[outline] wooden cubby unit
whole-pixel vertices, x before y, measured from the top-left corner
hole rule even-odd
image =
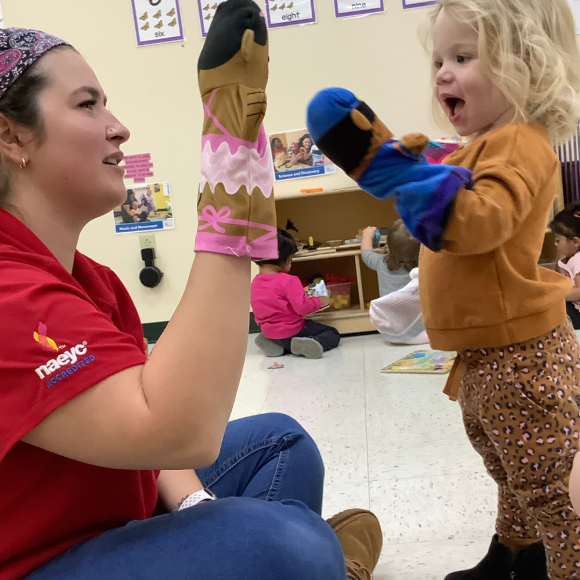
[[[368,226],[382,227],[389,226],[398,218],[392,200],[384,201],[378,200],[358,188],[351,188],[311,193],[295,193],[275,195],[276,203],[278,226],[285,229],[288,218],[292,220],[300,232],[295,237],[306,241],[310,236],[315,240],[323,243],[332,240],[345,240],[355,238],[359,231]],[[336,327],[342,335],[373,331],[365,304],[379,296],[377,274],[362,263],[360,248],[348,249],[326,254],[316,252],[295,258],[291,274],[307,278],[316,273],[324,274],[331,273],[354,278],[351,296],[351,309],[338,311],[324,311],[311,317],[315,320]]]

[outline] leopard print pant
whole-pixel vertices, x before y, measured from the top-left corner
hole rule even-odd
[[[542,539],[546,552],[549,572],[552,579],[580,579],[580,519],[571,505],[568,489],[569,476],[574,457],[579,447],[580,413],[579,409],[580,347],[571,324],[567,321],[543,337],[506,347],[469,350],[460,353],[467,370],[462,380],[458,398],[463,414],[467,434],[473,446],[482,457],[489,473],[499,486],[499,507],[496,529],[500,537],[525,542],[535,538]]]

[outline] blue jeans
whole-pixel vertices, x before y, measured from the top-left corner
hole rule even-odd
[[[197,472],[199,479],[221,499],[184,510],[133,522],[76,546],[29,575],[26,580],[158,580],[162,578],[179,580],[347,580],[342,549],[334,533],[321,517],[324,467],[316,444],[296,421],[283,414],[264,414],[234,421],[228,425],[219,457],[215,464]]]

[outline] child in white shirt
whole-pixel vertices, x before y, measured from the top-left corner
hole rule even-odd
[[[373,249],[373,238],[376,231],[375,227],[367,227],[363,233],[361,248],[363,262],[371,269],[377,271],[379,286],[379,293],[381,297],[403,288],[410,282],[410,271],[418,266],[418,258],[420,243],[410,235],[403,221],[399,219],[390,227],[387,238],[388,253],[384,255],[375,253]]]
[[[383,256],[372,251],[372,241],[377,228],[371,227],[365,229],[361,246],[363,262],[378,273],[380,298],[371,302],[370,315],[373,326],[391,343],[404,344],[425,344],[429,342],[425,330],[419,297],[418,274],[418,266],[420,243],[410,235],[402,220],[397,220],[390,229],[387,236],[388,253]]]
[[[566,297],[567,313],[576,330],[580,329],[580,203],[576,202],[557,214],[550,226],[551,230],[555,236],[555,242],[561,258],[558,264],[561,271],[572,280],[573,286]]]

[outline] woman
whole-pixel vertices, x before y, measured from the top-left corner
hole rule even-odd
[[[364,570],[372,546],[363,540],[364,551],[347,548],[374,520],[366,512],[346,513],[329,521],[336,533],[320,518],[324,466],[314,442],[295,421],[283,415],[262,415],[228,423],[245,357],[250,283],[250,259],[198,252],[183,298],[148,361],[140,321],[127,291],[113,272],[75,251],[79,236],[86,223],[109,212],[125,200],[121,147],[131,134],[107,109],[104,93],[91,68],[73,48],[51,35],[22,29],[0,30],[0,244],[0,407],[4,411],[0,425],[0,576],[4,580],[93,580],[221,578],[345,579],[345,562],[339,541],[345,545],[350,578],[371,578]],[[185,509],[151,517],[159,497],[167,510]]]
[[[123,223],[133,223],[139,221],[138,214],[138,206],[135,193],[131,188],[127,192],[127,198],[121,207],[121,216]]]
[[[313,162],[313,158],[311,149],[313,145],[313,141],[309,133],[305,133],[299,140],[297,148],[294,149],[292,153],[291,160],[292,165],[296,165],[300,164],[305,165],[312,166]]]

